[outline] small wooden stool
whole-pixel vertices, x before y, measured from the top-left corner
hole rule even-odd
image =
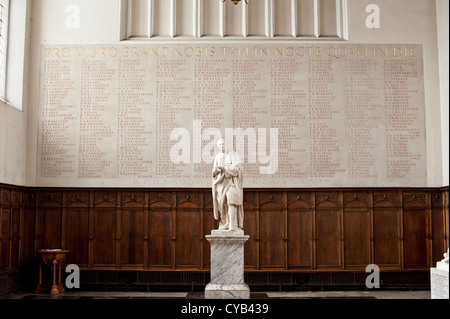
[[[65,291],[61,282],[61,266],[65,258],[65,256],[70,250],[54,249],[41,249],[37,252],[40,256],[39,271],[39,282],[37,287],[34,293],[39,293],[48,292],[50,286],[42,284],[42,263],[44,263],[52,269],[53,275],[53,280],[50,292],[53,295],[57,295]],[[56,283],[56,269],[59,264],[58,283]]]

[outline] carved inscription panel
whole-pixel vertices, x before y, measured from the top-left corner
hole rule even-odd
[[[161,45],[70,46],[42,46],[41,55],[37,182],[38,186],[209,187],[211,167],[217,138],[232,140],[244,163],[246,187],[351,187],[426,186],[426,150],[422,47],[418,45],[334,45],[294,46],[272,45],[226,46],[209,44],[193,45]]]

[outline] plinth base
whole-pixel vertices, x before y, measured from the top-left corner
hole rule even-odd
[[[250,299],[250,290],[247,284],[225,285],[218,285],[209,283],[205,289],[205,299]]]
[[[185,298],[188,299],[206,299],[205,297],[205,293],[203,292],[188,292]],[[257,292],[259,293],[250,292],[250,299],[269,299],[268,295],[267,293],[263,293]]]
[[[211,282],[205,287],[205,299],[250,299],[250,291],[248,286],[244,281],[244,244],[250,237],[244,234],[243,230],[231,231],[213,230],[211,234],[205,237],[211,244]]]
[[[436,268],[432,267],[430,270],[431,288],[431,299],[449,299],[449,264],[442,262],[438,262]]]

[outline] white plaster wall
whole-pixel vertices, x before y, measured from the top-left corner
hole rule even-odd
[[[439,62],[440,88],[442,131],[442,142],[443,176],[443,186],[449,186],[449,1],[445,0],[437,0],[436,5],[437,19]]]
[[[434,0],[356,0],[349,0],[348,4],[349,12],[349,41],[357,43],[414,43],[423,45],[424,77],[424,84],[426,111],[427,159],[428,187],[443,187],[442,161],[441,120],[438,52],[436,30],[436,12]],[[373,3],[379,5],[381,14],[380,29],[369,29],[365,27],[365,9],[367,5]]]
[[[0,101],[0,182],[3,183],[17,185],[25,185],[26,150],[25,148],[26,140],[26,113]]]
[[[348,0],[349,38],[348,43],[422,44],[424,56],[424,73],[426,108],[428,175],[427,187],[439,187],[448,184],[448,177],[444,178],[447,173],[442,171],[443,163],[448,163],[448,149],[443,146],[447,137],[442,138],[448,131],[448,121],[441,120],[448,117],[448,101],[446,109],[441,102],[440,82],[438,40],[438,35],[436,25],[436,0]],[[35,185],[36,166],[36,144],[39,73],[40,45],[51,44],[118,43],[120,33],[119,0],[33,0],[30,63],[29,109],[28,116],[27,162],[26,183],[31,186]],[[366,6],[373,3],[379,5],[381,10],[381,29],[367,29],[364,21],[369,13],[365,13]],[[79,29],[71,29],[66,27],[66,7],[71,4],[77,4],[80,9],[80,22]],[[1,137],[0,142],[0,149],[8,148],[13,146],[4,146],[5,138]],[[15,120],[14,115],[8,114],[7,123]],[[443,7],[448,1],[439,1],[438,6]]]
[[[28,121],[27,125],[28,129],[26,179],[26,183],[30,186],[34,186],[36,182],[36,169],[37,135],[39,96],[39,77],[40,49],[41,45],[50,44],[75,44],[88,43],[92,44],[105,43],[116,43],[119,41],[120,27],[119,0],[33,0],[32,17],[30,63],[30,84],[29,88],[30,102]],[[68,28],[66,22],[72,11],[66,12],[66,7],[75,4],[80,8],[80,12],[79,28]]]

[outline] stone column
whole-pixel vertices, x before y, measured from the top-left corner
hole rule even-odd
[[[244,244],[250,237],[244,234],[243,230],[230,231],[226,230],[212,230],[211,235],[204,236],[211,244],[211,282],[205,287],[205,299],[250,299],[250,291],[248,286],[244,281]]]

